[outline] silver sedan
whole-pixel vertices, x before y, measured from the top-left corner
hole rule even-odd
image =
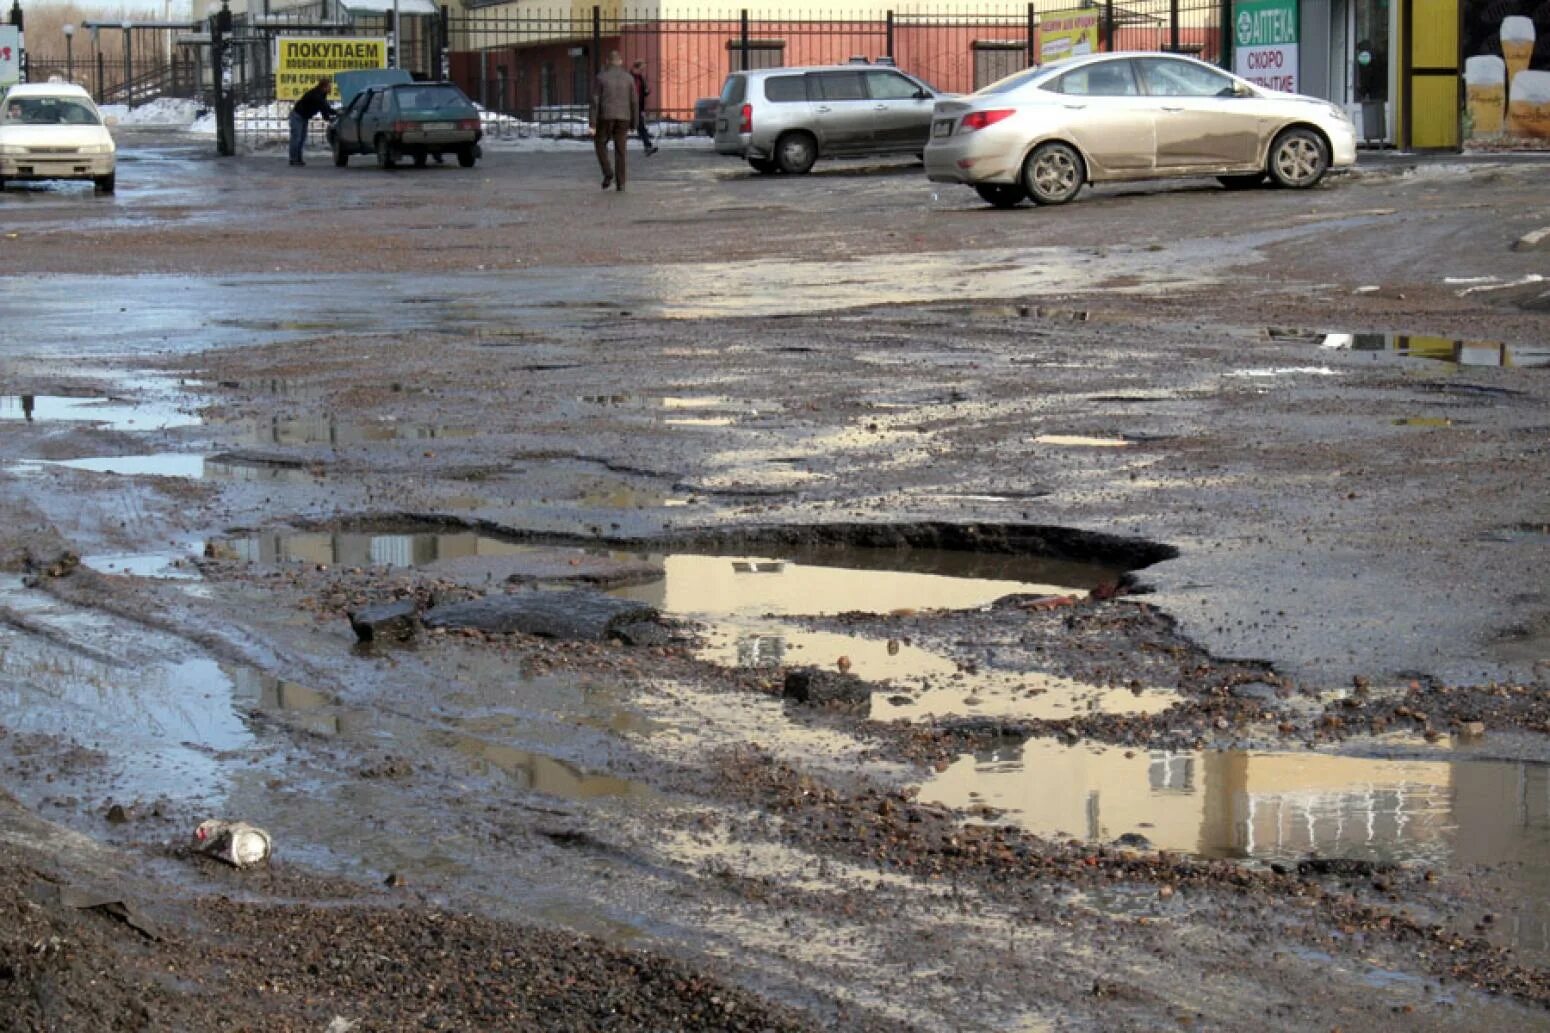
[[[966,97],[937,102],[924,161],[930,181],[971,185],[988,203],[1009,208],[1028,198],[1040,204],[1062,204],[1074,198],[1085,183],[1185,176],[1215,176],[1228,188],[1250,188],[1271,179],[1285,187],[1311,188],[1330,170],[1352,167],[1356,157],[1355,129],[1344,110],[1323,100],[1264,89],[1198,60],[1172,54],[1116,53],[1087,56],[1016,73]]]

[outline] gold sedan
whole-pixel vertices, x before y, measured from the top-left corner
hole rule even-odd
[[[987,202],[1009,208],[1028,198],[1041,205],[1071,201],[1086,183],[1187,176],[1215,176],[1228,188],[1253,187],[1269,179],[1289,188],[1314,187],[1329,170],[1350,168],[1356,159],[1355,129],[1343,109],[1323,100],[1261,88],[1203,62],[1176,54],[1115,53],[1088,56],[1014,74],[966,97],[939,101],[934,107],[932,135],[925,152],[926,171],[931,181],[971,185]]]

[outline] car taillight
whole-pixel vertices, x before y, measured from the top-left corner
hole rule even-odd
[[[414,123],[403,121],[397,121],[392,124],[392,132],[398,134],[402,134],[413,129]]]
[[[458,121],[457,126],[458,130],[478,130],[480,127],[480,121],[477,119],[465,119]]]
[[[739,131],[741,133],[752,133],[752,105],[744,103],[741,108]]]
[[[973,111],[963,117],[960,124],[959,132],[964,133],[982,129],[994,124],[1014,114],[1014,109],[995,109],[984,111]]]

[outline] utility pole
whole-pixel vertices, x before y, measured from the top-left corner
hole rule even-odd
[[[214,69],[214,106],[216,115],[217,143],[218,155],[232,157],[235,153],[235,138],[234,102],[227,87],[226,77],[227,73],[229,37],[232,29],[232,17],[227,0],[222,0],[221,10],[211,17],[211,38]]]

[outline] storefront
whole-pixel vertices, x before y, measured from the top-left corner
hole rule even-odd
[[[1391,58],[1391,41],[1397,34],[1396,18],[1388,0],[1239,0],[1234,4],[1235,32],[1235,71],[1270,88],[1289,90],[1327,99],[1348,108],[1362,141],[1372,145],[1395,144],[1394,64]]]

